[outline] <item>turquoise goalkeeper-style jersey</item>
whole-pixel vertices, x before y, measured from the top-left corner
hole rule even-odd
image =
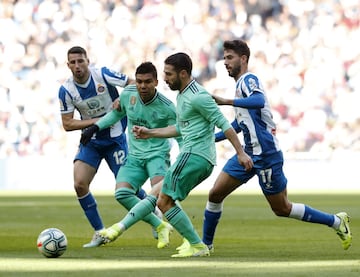
[[[212,164],[216,166],[216,152],[214,134],[215,126],[225,132],[227,129],[232,128],[230,124],[218,107],[216,103],[209,93],[198,83],[193,79],[183,91],[178,93],[177,98],[177,123],[176,127],[178,132],[182,135],[183,142],[181,152],[186,152],[196,154],[202,156]]]
[[[175,105],[167,98],[164,95],[157,91],[153,99],[145,104],[141,99],[137,90],[136,85],[129,85],[124,88],[119,97],[121,111],[113,110],[96,122],[100,129],[101,130],[114,124],[126,116],[127,117],[129,148],[129,154],[136,158],[143,159],[151,158],[155,156],[159,153],[169,153],[171,147],[169,139],[160,138],[136,139],[131,131],[134,125],[144,126],[150,129],[165,127],[176,124],[176,112]]]

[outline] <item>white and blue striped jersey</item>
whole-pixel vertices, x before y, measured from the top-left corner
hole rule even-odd
[[[89,67],[90,72],[90,76],[88,80],[85,84],[77,84],[72,77],[66,80],[64,84],[60,87],[58,96],[60,101],[60,106],[61,114],[71,113],[75,110],[79,112],[81,119],[88,119],[101,117],[112,110],[112,102],[120,96],[116,87],[116,86],[123,87],[126,85],[128,79],[127,75],[113,71],[106,67],[99,68]],[[97,133],[97,138],[111,138],[119,136],[125,131],[126,125],[126,119],[118,122],[111,127]]]
[[[276,126],[273,119],[268,100],[265,93],[263,86],[257,76],[252,73],[248,72],[243,74],[236,83],[236,87],[235,98],[245,98],[254,93],[263,93],[265,100],[265,104],[263,108],[259,109],[251,109],[238,107],[234,107],[236,120],[243,134],[246,154],[257,155],[271,154],[280,151],[279,143],[275,136]]]

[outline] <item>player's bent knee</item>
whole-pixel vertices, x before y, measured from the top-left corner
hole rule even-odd
[[[129,197],[131,197],[135,195],[135,191],[133,189],[125,188],[120,188],[116,190],[115,195],[115,199],[120,202],[121,200],[126,199]]]
[[[115,199],[122,205],[126,208],[128,209],[132,207],[133,206],[134,198],[138,198],[137,197],[134,190],[129,188],[120,188],[115,191]]]
[[[74,185],[74,189],[77,195],[78,196],[82,196],[86,195],[89,191],[89,186],[88,184],[80,183],[75,183]]]
[[[221,193],[211,190],[209,192],[208,200],[211,202],[215,203],[219,203],[223,202],[223,201],[226,197],[228,195],[225,195]]]

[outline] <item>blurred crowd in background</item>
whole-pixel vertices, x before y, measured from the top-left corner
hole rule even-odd
[[[183,51],[191,55],[194,65],[193,76],[211,92],[233,97],[234,83],[225,70],[222,59],[222,44],[224,40],[239,38],[246,40],[251,48],[250,69],[261,78],[274,113],[278,136],[284,152],[290,153],[307,152],[360,151],[360,109],[357,105],[360,101],[360,0],[230,0],[110,0],[20,0],[16,1],[2,0],[0,4],[0,158],[37,155],[60,156],[73,156],[80,137],[79,131],[65,133],[61,124],[58,91],[60,85],[71,74],[66,64],[66,51],[76,44],[87,49],[91,64],[98,66],[107,66],[134,77],[135,68],[143,61],[152,61],[158,67],[160,83],[158,89],[174,99],[176,92],[170,92],[162,80],[163,60],[176,51]],[[232,122],[232,109],[225,109],[227,116]],[[227,155],[225,147],[220,154]]]

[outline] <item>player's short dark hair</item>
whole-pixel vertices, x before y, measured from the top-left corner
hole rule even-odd
[[[165,64],[172,65],[174,68],[176,72],[180,72],[181,70],[185,70],[190,76],[192,73],[192,61],[190,57],[185,53],[180,52],[172,55],[171,55],[165,59]]]
[[[69,56],[69,54],[84,54],[85,56],[86,57],[87,57],[87,53],[85,49],[79,46],[74,46],[70,48],[67,53],[67,56]]]
[[[157,70],[153,63],[149,62],[143,62],[138,66],[136,70],[135,75],[140,74],[144,74],[151,73],[154,78],[157,79]]]
[[[250,50],[246,42],[242,40],[228,40],[223,42],[223,49],[226,50],[232,50],[240,56],[244,55],[246,56],[248,61],[249,61],[250,55]]]

